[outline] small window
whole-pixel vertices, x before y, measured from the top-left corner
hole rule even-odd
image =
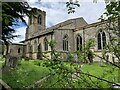
[[[66,34],[63,38],[63,49],[64,51],[68,51],[68,36]]]
[[[19,54],[21,51],[19,47],[18,52]]]
[[[41,26],[42,22],[42,16],[40,14],[38,17],[38,24],[40,24]]]

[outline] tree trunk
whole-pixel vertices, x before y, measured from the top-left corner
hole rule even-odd
[[[9,49],[9,44],[4,44],[6,45],[6,49],[5,47],[6,50],[4,58],[5,56],[5,61],[4,68],[6,66],[8,57],[7,58]]]

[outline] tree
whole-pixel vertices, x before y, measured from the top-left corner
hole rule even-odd
[[[100,21],[106,25],[105,29],[109,32],[109,35],[110,43],[106,45],[106,46],[103,52],[104,52],[102,57],[101,57],[97,55],[95,56],[97,56],[106,61],[108,60],[104,57],[105,55],[108,51],[112,53],[113,53],[113,54],[118,60],[118,64],[110,62],[107,62],[110,64],[114,66],[119,68],[118,74],[120,73],[120,67],[119,67],[120,65],[120,1],[118,0],[114,0],[113,2],[110,0],[104,0],[106,4],[106,10],[104,14],[102,15],[101,16],[100,20],[102,20]],[[79,4],[78,1],[78,0],[75,1],[77,2],[73,2],[73,0],[70,0],[70,1],[66,3],[68,8],[68,13],[73,13],[75,12],[75,8],[73,8],[77,5],[78,6],[77,4]],[[97,0],[92,0],[95,2],[97,2]],[[118,81],[119,83],[120,81],[120,80]],[[70,6],[70,10],[69,8]]]
[[[5,59],[5,64],[6,66],[7,56],[6,58],[7,54],[9,57],[8,53],[9,47],[9,43],[10,45],[12,38],[13,40],[15,36],[16,37],[19,35],[14,35],[15,31],[16,31],[14,27],[19,25],[20,22],[21,24],[21,22],[25,24],[26,25],[27,25],[25,20],[24,18],[25,16],[29,16],[29,17],[36,11],[30,7],[27,2],[2,2],[2,33],[1,38],[4,43],[4,47],[5,46],[7,47],[3,49],[6,49],[5,55],[6,61]]]

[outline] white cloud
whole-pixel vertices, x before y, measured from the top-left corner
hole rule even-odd
[[[20,36],[15,38],[12,42],[17,43],[21,41],[25,40],[25,38],[26,26],[22,27],[17,29],[15,34],[13,35],[20,35]]]

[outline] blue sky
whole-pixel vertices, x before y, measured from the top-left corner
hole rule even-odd
[[[61,2],[64,0],[60,0],[60,2],[46,2],[44,1],[40,3],[37,2],[37,0],[29,0],[29,3],[31,7],[35,7],[40,9],[44,11],[46,11],[46,26],[49,27],[61,22],[65,21],[66,20],[74,18],[83,17],[86,21],[86,22],[90,24],[91,23],[97,22],[99,17],[104,13],[105,9],[104,10],[105,6],[105,5],[103,1],[101,1],[96,3],[90,2],[92,1],[86,2],[88,1],[84,2],[80,2],[80,7],[76,8],[76,12],[71,14],[69,14],[68,15],[66,6],[65,2]],[[25,39],[25,32],[26,26],[25,26],[21,24],[22,25],[18,27],[16,33],[14,34],[21,35],[20,37],[14,39],[16,40],[13,40],[13,42],[17,42],[21,41]],[[26,17],[25,18],[25,19],[28,23],[28,18]],[[47,0],[49,1],[51,0]]]

